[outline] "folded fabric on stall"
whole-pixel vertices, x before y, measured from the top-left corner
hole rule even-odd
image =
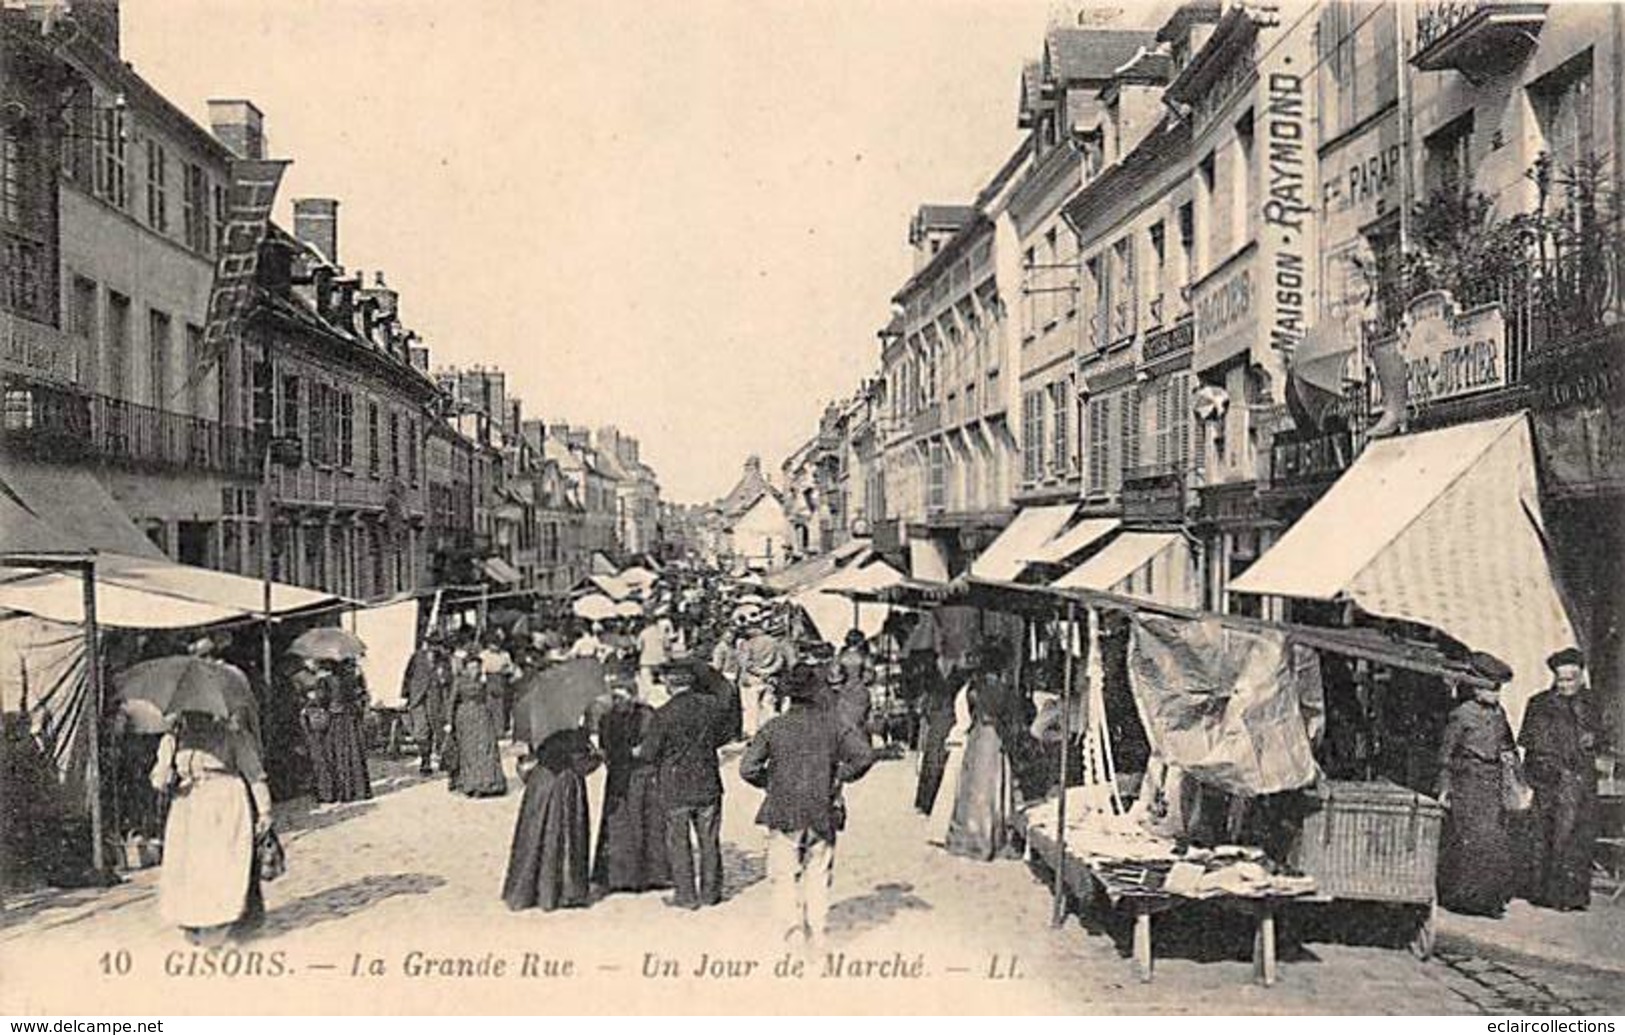
[[[1319,769],[1312,755],[1310,726],[1323,713],[1318,677],[1298,676],[1314,665],[1289,647],[1284,633],[1234,629],[1213,622],[1140,613],[1132,618],[1129,662],[1133,694],[1154,753],[1203,782],[1234,794],[1249,797],[1296,789],[1313,784]]]

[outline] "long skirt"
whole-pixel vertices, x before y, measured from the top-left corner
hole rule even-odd
[[[327,750],[331,772],[333,798],[324,800],[346,802],[370,799],[372,795],[366,752],[365,732],[362,717],[358,712],[345,710],[331,713],[330,725],[326,733]]]
[[[600,831],[597,841],[592,874],[593,880],[607,890],[636,892],[673,886],[665,839],[666,813],[659,791],[657,770],[650,765],[635,765],[628,770],[610,774],[607,781]]]
[[[1511,897],[1517,878],[1515,859],[1502,798],[1502,772],[1500,764],[1458,759],[1452,766],[1450,786],[1451,806],[1443,826],[1437,880],[1440,904],[1451,911],[1479,915],[1499,915]]]
[[[326,803],[337,801],[335,775],[330,740],[330,726],[317,731],[307,727],[303,734],[310,766],[310,790],[317,802]]]
[[[1589,779],[1577,773],[1561,772],[1535,786],[1534,840],[1538,847],[1537,887],[1533,898],[1539,904],[1558,909],[1582,909],[1589,906],[1592,858],[1598,823],[1598,808],[1594,776]]]
[[[963,775],[962,760],[965,754],[965,743],[956,735],[950,735],[946,743],[946,755],[943,763],[944,777],[927,820],[927,842],[933,844],[946,845]]]
[[[1008,765],[999,734],[993,725],[977,724],[969,733],[946,841],[949,851],[965,857],[987,861],[993,859],[1006,843],[1010,781]]]
[[[570,768],[558,773],[537,765],[526,777],[524,794],[516,824],[503,890],[503,900],[512,911],[538,907],[545,911],[586,905],[589,900],[588,863],[589,812],[584,777]]]
[[[204,928],[235,923],[246,911],[254,853],[252,804],[246,784],[236,775],[219,774],[198,779],[172,801],[165,829],[164,854],[160,883],[160,912],[166,923],[187,928]]]
[[[496,733],[489,708],[485,701],[462,701],[457,706],[454,719],[456,746],[459,753],[458,765],[451,784],[452,789],[472,797],[502,796],[507,788],[501,762]]]

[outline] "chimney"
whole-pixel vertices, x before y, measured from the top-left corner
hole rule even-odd
[[[313,248],[328,262],[336,266],[340,265],[338,250],[338,230],[337,215],[339,203],[335,198],[300,198],[293,201],[294,219],[294,235],[302,243]]]
[[[112,54],[118,56],[120,46],[120,0],[70,0],[67,6],[72,17],[86,32]]]
[[[263,113],[250,101],[242,99],[211,99],[207,102],[212,133],[239,158],[264,159],[264,142]]]
[[[409,349],[410,365],[419,371],[427,374],[430,367],[430,349],[426,346],[411,346]]]

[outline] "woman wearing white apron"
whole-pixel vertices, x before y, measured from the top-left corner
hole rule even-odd
[[[937,795],[927,822],[927,843],[946,846],[956,800],[958,796],[964,747],[971,725],[971,712],[967,690],[971,669],[956,669],[948,675],[956,687],[954,694],[954,724],[947,737],[947,754],[944,784]]]

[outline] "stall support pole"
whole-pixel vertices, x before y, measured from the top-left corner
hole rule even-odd
[[[82,580],[88,703],[89,753],[87,768],[87,782],[89,786],[93,868],[98,875],[106,873],[102,804],[101,767],[100,763],[103,693],[96,608],[95,564],[91,561],[85,563]]]
[[[1057,804],[1056,855],[1053,908],[1051,926],[1058,927],[1064,924],[1066,912],[1066,890],[1065,877],[1067,834],[1067,794],[1069,778],[1071,705],[1074,675],[1074,662],[1072,646],[1076,630],[1076,602],[1068,602],[1066,637],[1062,647],[1064,663],[1061,715],[1060,788]]]
[[[271,560],[272,515],[270,493],[272,454],[272,441],[268,434],[263,450],[260,490],[260,562],[262,587],[261,692],[266,696],[267,706],[271,695],[273,654],[272,647],[272,618],[273,598]]]

